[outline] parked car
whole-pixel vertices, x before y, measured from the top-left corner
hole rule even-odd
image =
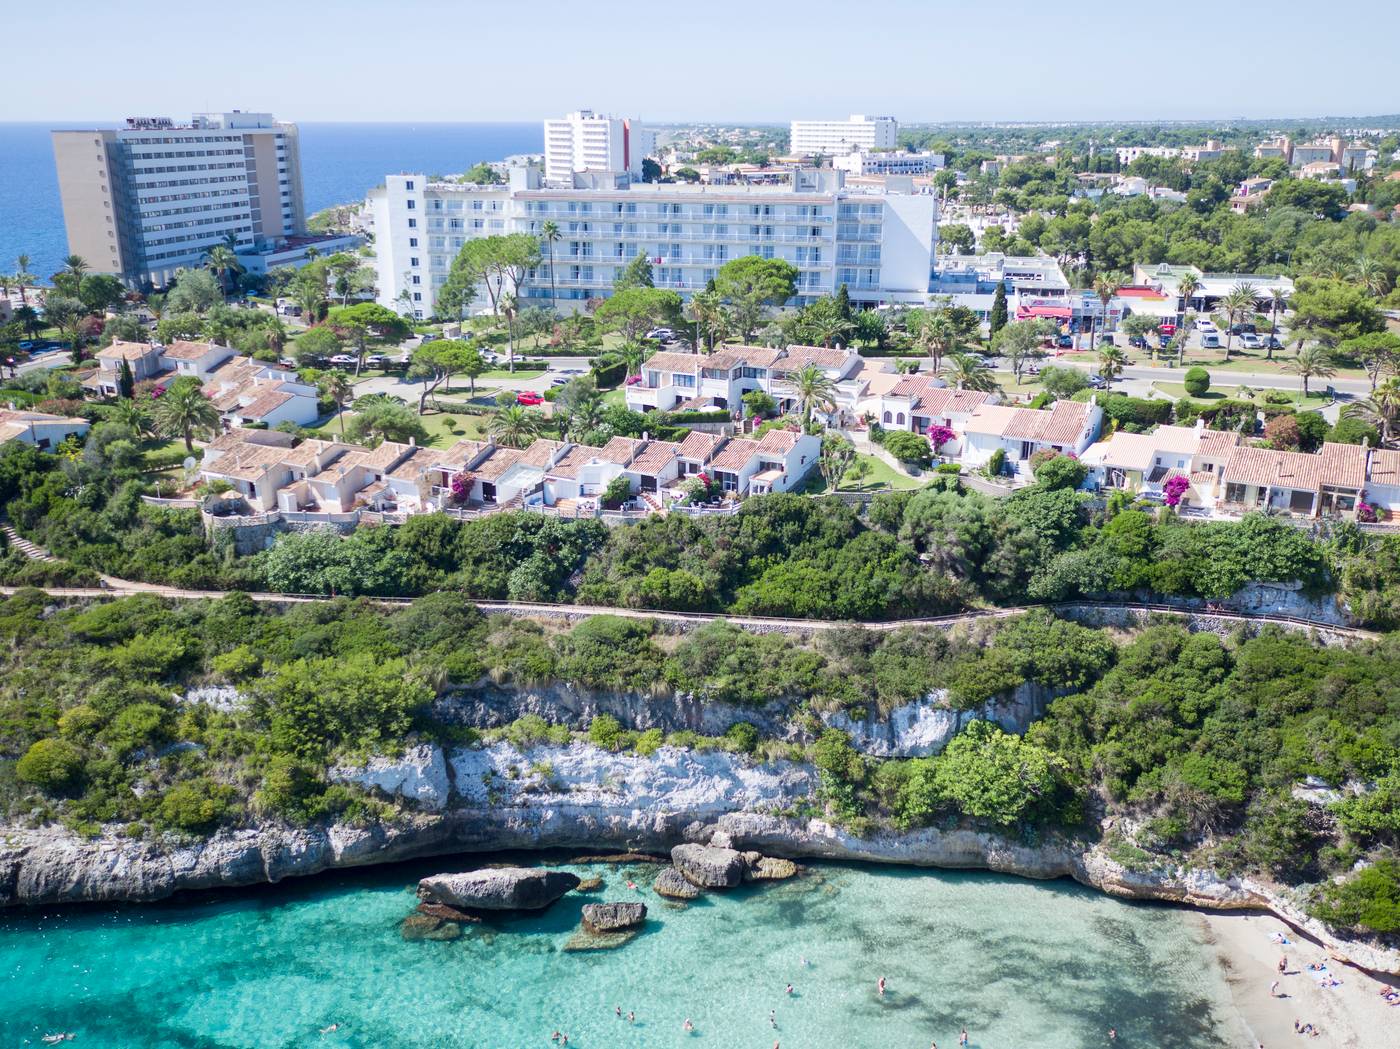
[[[571,381],[568,377],[560,376],[550,380],[552,386],[557,386],[561,387],[568,384]]]
[[[523,406],[538,406],[545,400],[541,394],[533,391],[521,391],[516,394],[516,403]]]
[[[1159,334],[1170,338],[1176,333],[1177,327],[1175,323],[1171,322],[1166,322],[1158,325],[1157,329]]]
[[[1056,343],[1057,347],[1063,349],[1068,349],[1073,348],[1074,341],[1071,335],[1063,334],[1057,338]]]
[[[366,357],[364,363],[368,366],[383,366],[386,362],[386,356],[379,354],[373,354]]]
[[[1109,333],[1102,333],[1099,337],[1099,344],[1102,346],[1114,346],[1115,344],[1113,335]]]
[[[329,357],[329,362],[334,365],[348,365],[352,366],[357,362],[354,356],[346,354],[337,354]]]
[[[484,361],[489,364],[499,364],[504,358],[500,355],[491,351],[482,351],[481,356]]]
[[[1207,349],[1220,348],[1221,344],[1218,332],[1212,331],[1207,331],[1202,333],[1201,338],[1201,347]]]
[[[1270,335],[1264,342],[1264,348],[1276,350],[1283,350],[1283,343],[1274,335]]]
[[[1258,335],[1252,332],[1244,332],[1240,334],[1240,346],[1244,349],[1258,349],[1263,347],[1263,342]]]
[[[675,337],[674,330],[667,328],[655,328],[647,332],[646,338],[659,341],[666,342],[672,341]]]
[[[1253,323],[1238,323],[1231,326],[1229,330],[1231,335],[1255,334],[1257,330]]]
[[[278,364],[284,368],[295,369],[299,365],[295,358],[283,356],[285,357],[279,357]]]
[[[1199,319],[1196,323],[1197,330],[1204,333],[1213,333],[1218,331],[1217,327],[1211,320],[1205,319]]]
[[[1101,389],[1107,387],[1107,382],[1101,375],[1095,374],[1088,375],[1088,382],[1091,388],[1096,389]]]
[[[1142,349],[1147,349],[1147,341],[1145,336],[1139,335],[1129,336],[1129,346],[1133,348]]]

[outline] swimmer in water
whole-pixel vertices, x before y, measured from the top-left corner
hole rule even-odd
[[[880,997],[884,997],[886,989],[886,978],[882,975],[878,981],[878,994]]]
[[[968,1046],[968,1034],[965,1028],[963,1028],[960,1033],[959,1040],[959,1046],[964,1047]]]
[[[690,1018],[686,1018],[683,1025],[683,1030],[688,1033],[694,1031],[694,1025]]]
[[[332,1033],[338,1030],[340,1026],[339,1022],[335,1022],[324,1028],[320,1029],[319,1033],[323,1035],[328,1033]]]
[[[789,983],[786,985],[785,994],[790,996],[794,994],[793,984]]]

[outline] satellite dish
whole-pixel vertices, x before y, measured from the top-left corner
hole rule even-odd
[[[196,459],[191,456],[187,456],[183,461],[182,465],[185,470],[192,470],[196,465]]]

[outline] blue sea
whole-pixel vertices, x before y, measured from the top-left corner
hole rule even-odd
[[[542,152],[543,140],[541,123],[301,123],[300,127],[303,180],[308,214],[331,205],[362,199],[367,190],[382,183],[386,174],[407,171],[442,174],[461,172],[479,161],[498,160],[510,154]],[[113,126],[111,122],[96,121],[76,123],[0,123],[0,272],[14,272],[19,253],[31,255],[31,271],[45,278],[57,271],[68,252],[49,132],[56,129]]]
[[[1131,1049],[1230,1049],[1254,1044],[1233,1011],[1222,969],[1189,913],[1163,906],[1122,902],[1066,882],[1039,883],[977,872],[945,872],[822,864],[797,880],[706,896],[686,906],[659,899],[649,888],[657,868],[572,867],[607,882],[598,894],[570,894],[543,913],[470,925],[455,942],[405,942],[398,924],[415,906],[414,883],[423,874],[474,867],[468,856],[330,875],[244,891],[197,895],[145,907],[48,908],[0,914],[0,1045],[36,1045],[46,1033],[72,1032],[76,1049],[365,1049],[552,1048],[551,1033],[567,1033],[569,1049],[767,1049],[866,1049],[955,1045],[964,1026],[973,1049],[1107,1049],[1110,1025]],[[644,900],[649,914],[642,935],[618,949],[578,953],[566,950],[587,900]]]

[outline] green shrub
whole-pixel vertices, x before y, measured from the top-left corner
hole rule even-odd
[[[607,750],[615,752],[620,749],[624,731],[620,722],[615,716],[605,713],[595,716],[591,721],[589,727],[589,739],[594,745]]]
[[[757,749],[761,738],[758,730],[752,723],[741,721],[733,724],[724,732],[724,738],[734,751],[751,754]]]
[[[159,820],[164,826],[191,833],[207,832],[224,820],[236,807],[236,792],[233,787],[202,777],[173,785],[162,797],[158,811]]]
[[[1211,384],[1211,375],[1204,367],[1195,366],[1188,369],[1184,375],[1183,384],[1187,393],[1193,397],[1201,397],[1209,391]]]
[[[84,763],[82,752],[67,740],[50,738],[39,740],[32,744],[16,765],[16,774],[19,779],[50,793],[57,793],[71,788],[76,785],[82,776]]]
[[[1400,863],[1392,859],[1382,859],[1341,883],[1328,883],[1322,887],[1313,906],[1313,914],[1330,924],[1346,928],[1356,928],[1383,935],[1400,932]]]
[[[933,457],[932,447],[927,439],[921,435],[901,430],[887,432],[882,446],[900,461],[919,468],[926,468],[931,465]]]

